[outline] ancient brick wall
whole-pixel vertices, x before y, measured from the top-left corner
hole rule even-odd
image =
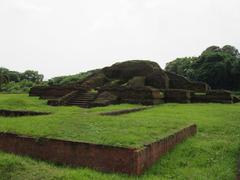
[[[29,93],[30,96],[39,96],[40,98],[47,99],[56,99],[62,97],[67,94],[73,92],[71,91],[75,91],[79,89],[78,88],[73,86],[66,87],[62,86],[51,86],[47,87],[35,87],[31,88],[31,89]]]
[[[208,91],[207,93],[202,95],[198,95],[193,93],[191,98],[191,102],[196,103],[210,103],[208,102],[217,103],[233,103],[233,99],[232,94],[230,91],[220,90],[211,90],[213,91]]]
[[[180,143],[185,139],[195,134],[197,130],[196,125],[192,125],[176,133],[156,142],[139,149],[115,147],[103,145],[66,141],[54,139],[43,138],[37,139],[38,138],[29,137],[8,133],[0,133],[0,150],[11,153],[29,156],[35,158],[65,165],[87,167],[105,172],[110,172],[125,173],[131,175],[140,175],[164,154],[173,148],[176,144]]]
[[[100,113],[100,115],[115,116],[119,115],[126,114],[134,112],[142,111],[150,108],[148,107],[142,107],[138,108],[134,108],[128,109],[123,110],[115,111],[108,112]]]
[[[197,92],[208,92],[206,91],[210,90],[210,86],[208,84],[201,82],[191,81],[180,75],[174,74],[176,73],[166,72],[169,78],[169,89],[182,89],[191,90]]]
[[[43,112],[27,111],[21,111],[17,110],[19,111],[8,110],[0,109],[0,116],[10,117],[23,116],[31,116],[44,115],[48,115],[51,113],[47,112]]]
[[[111,93],[117,96],[118,98],[119,103],[127,103],[140,104],[149,105],[158,104],[162,101],[163,97],[160,90],[159,90],[152,88],[147,87],[144,87],[140,88],[106,88],[102,89],[99,91],[100,93],[106,91]]]
[[[15,134],[1,133],[0,136],[0,149],[4,151],[20,155],[24,155],[39,159],[61,164],[73,166],[80,166],[87,167],[106,172],[118,172],[130,174],[134,172],[133,171],[134,153],[135,149],[131,149],[125,148],[115,147],[85,143],[81,143],[75,142],[44,138],[38,139],[30,137],[19,136]]]
[[[185,128],[180,131],[173,134],[156,142],[150,144],[145,146],[145,148],[138,152],[137,157],[137,162],[138,166],[136,170],[136,174],[140,174],[150,167],[150,166],[158,160],[159,160],[161,156],[162,156],[166,153],[172,149],[178,144],[182,142],[188,137],[195,135],[197,132],[197,127],[196,125],[192,125],[190,126]]]
[[[191,97],[192,91],[179,89],[168,89],[170,90],[165,90],[164,93],[165,102],[169,102],[182,103],[187,103],[191,102]]]

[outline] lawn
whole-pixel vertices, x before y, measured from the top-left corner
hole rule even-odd
[[[167,104],[159,105],[144,111],[118,116],[99,116],[100,112],[136,107],[136,105],[116,105],[102,108],[84,109],[76,107],[52,107],[46,106],[46,101],[41,100],[23,95],[0,95],[0,109],[19,109],[52,112],[52,115],[30,117],[10,118],[0,117],[0,131],[6,131],[37,136],[51,137],[77,141],[91,142],[101,144],[107,144],[116,146],[139,147],[143,145],[154,141],[189,124],[196,123],[198,127],[198,134],[179,145],[173,150],[162,158],[139,179],[227,179],[235,179],[237,159],[240,151],[240,104]],[[0,153],[0,179],[137,179],[134,177],[129,177],[125,175],[100,173],[92,170],[81,168],[73,168],[58,166],[40,161],[33,160],[29,158],[16,156],[4,153]]]

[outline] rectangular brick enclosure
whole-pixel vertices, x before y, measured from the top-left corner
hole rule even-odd
[[[77,167],[86,167],[105,172],[110,172],[125,173],[131,175],[140,175],[163,155],[185,139],[197,133],[197,125],[192,125],[179,131],[156,142],[150,144],[138,149],[136,148],[130,148],[116,147],[104,145],[99,145],[87,143],[75,142],[54,139],[46,138],[36,138],[7,133],[0,133],[0,150],[20,155],[24,155],[51,162]]]

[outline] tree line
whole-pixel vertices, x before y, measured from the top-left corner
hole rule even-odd
[[[201,55],[197,57],[190,57],[178,58],[173,61],[166,64],[165,70],[184,76],[192,80],[205,82],[209,84],[212,88],[217,89],[240,90],[240,54],[238,50],[234,47],[229,45],[227,45],[221,48],[217,46],[212,46],[203,51]]]
[[[38,73],[38,71],[28,70],[22,73],[16,71],[12,71],[6,68],[0,67],[0,90],[1,92],[18,93],[24,93],[29,91],[31,87],[32,87],[38,84],[41,84],[43,81],[44,76],[43,75]]]
[[[97,71],[99,70],[93,70],[76,74],[75,75],[61,76],[55,77],[50,79],[46,81],[43,81],[44,77],[44,76],[37,71],[29,70],[26,71],[22,73],[16,71],[12,71],[6,68],[0,67],[0,92],[13,93],[28,93],[30,89],[34,86],[59,86],[57,85],[64,86],[73,85],[79,82],[85,78],[91,75]]]

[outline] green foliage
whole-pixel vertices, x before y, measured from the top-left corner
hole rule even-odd
[[[21,75],[22,74],[16,71],[8,71],[8,73],[7,73],[9,77],[9,79],[10,81],[19,82],[21,81],[21,77],[20,79]]]
[[[83,80],[97,71],[98,70],[87,71],[89,72],[80,73],[75,75],[65,76],[56,77],[51,79],[47,82],[43,81],[44,76],[36,71],[28,70],[22,73],[20,73],[16,71],[11,71],[5,68],[0,68],[0,92],[15,93],[28,93],[30,89],[34,86],[38,86],[57,85],[69,85],[77,83]]]
[[[197,60],[197,57],[185,57],[183,58],[178,58],[175,60],[166,64],[166,71],[173,72],[177,74],[183,75],[183,76],[187,77],[192,76],[192,72],[193,74],[191,67],[193,63]]]
[[[193,80],[206,82],[212,87],[216,89],[224,89],[235,90],[240,89],[240,55],[237,49],[231,46],[227,45],[222,48],[216,46],[212,46],[208,48],[197,58],[179,58],[171,62],[166,65],[166,70],[172,72],[182,75]]]
[[[48,83],[50,85],[69,85],[77,83],[83,80],[97,71],[99,70],[92,70],[90,71],[89,71],[81,73],[75,75],[63,76],[55,77],[49,80]]]
[[[25,93],[29,92],[30,88],[38,84],[42,84],[43,82],[43,78],[44,76],[40,74],[36,71],[28,70],[22,73],[15,71],[11,71],[5,68],[1,67],[0,70],[0,90],[1,92],[16,93]]]
[[[71,179],[80,179],[121,180],[125,179],[133,180],[137,179],[142,180],[157,180],[161,179],[166,180],[172,179],[176,180],[191,179],[211,180],[226,179],[232,180],[236,179],[236,169],[240,143],[240,104],[163,104],[144,111],[114,117],[100,116],[99,113],[108,111],[124,109],[137,106],[133,105],[118,105],[88,109],[84,109],[76,107],[50,107],[46,105],[46,101],[33,97],[27,97],[27,95],[0,95],[0,108],[11,109],[20,109],[40,111],[49,111],[54,114],[46,116],[8,118],[4,117],[0,117],[0,131],[6,131],[37,136],[44,136],[65,139],[84,141],[103,144],[122,145],[133,146],[133,147],[155,141],[165,135],[166,132],[175,131],[182,125],[196,123],[198,127],[198,132],[196,136],[188,139],[163,156],[143,175],[139,177],[135,177],[119,174],[98,172],[87,168],[73,168],[62,166],[58,166],[41,161],[33,160],[29,158],[5,153],[0,153],[0,179]]]
[[[28,93],[30,89],[31,88],[33,87],[35,83],[31,82],[33,81],[24,80],[23,81],[17,82],[12,81],[7,84],[6,84],[2,87],[2,91],[4,92],[13,93]]]
[[[0,69],[0,90],[1,92],[2,88],[3,85],[8,83],[9,82],[9,78],[7,74],[4,73],[4,70]]]
[[[44,77],[44,76],[38,73],[38,71],[27,70],[26,72],[25,70],[25,72],[21,74],[20,78],[22,79],[20,80],[26,80],[36,83],[42,82]]]

